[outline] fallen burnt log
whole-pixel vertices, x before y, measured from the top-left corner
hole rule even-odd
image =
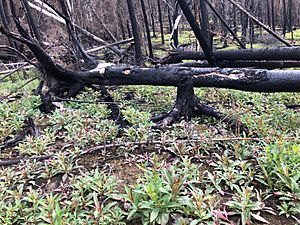
[[[193,89],[195,87],[210,87],[234,89],[243,91],[264,92],[291,92],[300,91],[300,71],[268,70],[251,69],[215,68],[177,67],[169,66],[159,66],[152,68],[145,68],[136,66],[118,65],[114,65],[106,63],[100,63],[95,69],[84,71],[78,71],[67,69],[55,63],[52,59],[35,40],[29,37],[21,27],[19,28],[24,37],[17,36],[2,29],[0,29],[3,33],[18,40],[26,44],[33,53],[41,65],[45,77],[56,79],[58,81],[63,82],[67,85],[80,86],[96,84],[101,85],[144,85],[173,86],[177,87],[177,97],[173,109],[168,113],[163,115],[158,122],[159,125],[166,126],[178,121],[183,117],[187,120],[194,116],[203,115],[211,116],[217,119],[225,122],[238,133],[243,131],[247,133],[247,128],[237,120],[233,118],[229,118],[202,103],[195,95]]]
[[[214,56],[218,61],[223,60],[278,60],[282,61],[287,60],[291,60],[300,61],[300,47],[277,47],[273,48],[250,49],[234,50],[222,50],[214,51]],[[161,64],[170,64],[179,63],[183,60],[206,60],[206,56],[203,52],[187,51],[182,51],[178,50],[171,53],[166,57],[161,60]]]
[[[294,68],[300,68],[300,61],[278,61],[274,60],[270,61],[262,61],[254,60],[256,61],[244,60],[223,60],[218,62],[219,67],[226,68],[230,67],[231,68],[246,68],[267,69],[275,69]],[[209,65],[207,61],[195,61],[193,62],[188,62],[184,63],[172,64],[172,66],[181,67],[198,67],[202,68],[209,67]]]
[[[55,63],[47,53],[35,42],[31,40],[22,39],[18,38],[18,40],[24,42],[28,46],[42,66],[46,74],[68,83],[79,83],[85,85],[89,84],[110,85],[146,85],[169,86],[177,86],[188,79],[192,81],[192,87],[212,87],[233,89],[245,91],[262,92],[293,92],[300,91],[300,71],[294,70],[263,70],[253,69],[213,68],[176,67],[168,66],[164,66],[152,68],[146,68],[134,66],[127,66],[113,65],[105,63],[101,63],[94,69],[86,71],[75,71],[67,69]],[[13,37],[15,36],[2,30],[7,35]]]
[[[293,92],[300,91],[300,71],[269,70],[220,68],[205,68],[183,67],[178,67],[164,66],[152,68],[145,68],[134,66],[127,66],[113,65],[105,63],[101,63],[94,69],[86,71],[75,71],[64,68],[54,62],[51,58],[35,41],[16,37],[12,34],[2,29],[1,30],[3,33],[25,43],[33,53],[42,66],[47,75],[69,83],[109,85],[149,85],[172,86],[177,86],[189,78],[192,82],[192,86],[197,87],[209,87],[226,88],[246,91],[261,92]]]
[[[177,86],[189,78],[192,82],[193,87],[210,87],[234,89],[238,90],[256,92],[295,92],[300,91],[300,70],[265,70],[253,69],[213,68],[176,67],[163,66],[154,68],[145,68],[133,66],[125,66],[105,64],[100,64],[97,68],[93,70],[82,72],[67,70],[61,67],[51,68],[53,76],[59,79],[67,80],[77,82],[84,84],[117,85],[144,85],[167,86]]]

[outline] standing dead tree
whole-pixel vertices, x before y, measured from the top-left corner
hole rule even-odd
[[[127,0],[128,9],[130,16],[130,18],[132,29],[134,39],[135,53],[135,59],[137,64],[140,64],[142,60],[142,57],[141,42],[138,27],[136,18],[134,5],[132,0]]]

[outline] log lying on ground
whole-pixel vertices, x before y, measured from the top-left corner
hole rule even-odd
[[[233,61],[227,60],[223,60],[218,62],[219,67],[226,68],[230,67],[231,68],[248,68],[269,69],[273,69],[294,68],[300,68],[300,61],[274,61],[276,60],[268,61],[260,61],[256,60],[254,61],[246,60],[248,61],[240,60],[231,60]],[[198,67],[202,68],[209,67],[209,65],[207,61],[195,61],[193,62],[189,62],[174,64],[172,64],[172,66],[181,67]]]
[[[224,88],[256,92],[295,92],[300,91],[300,71],[268,70],[251,69],[213,68],[174,67],[167,67],[147,68],[124,66],[115,66],[101,67],[101,66],[96,69],[85,72],[76,72],[63,70],[56,74],[55,75],[68,80],[73,79],[79,82],[87,84],[116,85],[147,85],[170,86],[177,86],[187,79],[191,79],[194,87],[209,87]]]
[[[0,30],[5,34],[25,43],[30,49],[41,64],[45,72],[59,80],[63,80],[69,83],[94,84],[105,85],[147,85],[170,86],[177,86],[187,80],[191,80],[193,87],[209,87],[224,88],[256,92],[295,92],[300,91],[300,70],[263,70],[255,69],[205,68],[183,67],[178,67],[164,66],[152,68],[145,68],[133,66],[127,66],[113,65],[105,63],[99,64],[95,69],[87,71],[75,71],[63,68],[59,65],[55,64],[51,58],[37,43],[32,40],[28,40],[15,37],[14,35],[0,28]]]
[[[277,47],[273,48],[252,49],[234,50],[219,50],[214,52],[214,55],[217,60],[282,60],[300,60],[300,47]],[[178,63],[184,60],[206,60],[206,56],[203,52],[185,51],[175,51],[168,56],[163,59],[162,60],[161,64],[167,64]]]

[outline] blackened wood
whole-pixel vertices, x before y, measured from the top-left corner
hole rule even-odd
[[[282,27],[283,25],[282,31],[283,29],[283,33],[284,37],[286,35],[287,21],[287,15],[286,4],[286,0],[282,0],[282,6],[283,4],[282,9],[283,10],[282,13],[283,20]]]
[[[271,22],[272,26],[272,30],[275,31],[276,26],[275,15],[275,5],[274,0],[271,0],[271,20],[272,24]]]
[[[269,33],[278,40],[287,46],[291,46],[291,44],[287,42],[287,41],[280,37],[273,31],[270,29],[264,24],[257,19],[250,13],[235,1],[233,0],[227,0],[230,2],[237,8],[245,14],[258,25],[268,32]]]
[[[187,0],[178,0],[178,2],[182,10],[192,29],[195,35],[201,46],[201,47],[207,58],[207,59],[211,66],[215,66],[218,64],[217,63],[212,52],[212,50],[209,46],[206,40],[205,35],[201,29],[196,21],[194,16],[189,6],[186,1]]]
[[[149,56],[151,58],[155,57],[153,56],[153,52],[152,45],[151,36],[150,32],[148,19],[145,5],[144,0],[140,0],[142,9],[143,16],[145,25],[147,40],[148,44]]]
[[[9,30],[8,17],[8,13],[5,6],[6,4],[5,0],[0,0],[0,14],[2,22],[4,28],[9,31],[10,29]],[[8,39],[8,40],[10,47],[15,48],[16,48],[16,43],[11,38],[7,37]],[[17,58],[17,55],[16,56]]]
[[[67,29],[69,34],[70,35],[73,46],[73,48],[75,51],[76,59],[83,59],[87,65],[96,65],[96,61],[86,53],[76,32],[76,29],[71,17],[69,10],[66,4],[65,0],[60,0],[61,10],[62,8],[62,13],[66,22]]]
[[[173,36],[174,46],[176,48],[178,48],[179,44],[178,33],[178,25],[175,30],[174,28]],[[174,24],[179,14],[178,12],[179,8],[178,1],[177,3],[176,1],[175,6],[173,17],[173,24]]]
[[[35,21],[33,17],[33,15],[30,9],[29,4],[27,0],[21,0],[22,3],[26,11],[26,15],[28,22],[29,25],[34,36],[38,41],[41,45],[42,43],[42,41],[41,36],[37,28]]]
[[[172,22],[172,18],[169,6],[168,6],[167,10],[168,12],[168,16],[169,30],[170,35],[171,34],[173,29]]]
[[[289,18],[289,22],[288,26],[289,32],[293,32],[293,0],[288,0],[288,4]]]
[[[161,5],[160,0],[157,0],[158,11],[159,19],[160,26],[161,38],[162,44],[164,44],[164,32],[163,21],[161,9]]]
[[[155,26],[156,28],[155,23],[154,16],[152,0],[148,0],[148,6],[150,10],[151,21],[151,25],[153,34],[153,37],[157,38],[156,37],[156,31]]]
[[[0,31],[9,37],[17,39],[26,44],[43,67],[44,71],[59,80],[71,83],[74,82],[86,85],[94,84],[105,85],[142,85],[165,86],[176,86],[188,79],[191,80],[194,87],[209,87],[224,88],[256,92],[296,92],[300,91],[300,70],[264,70],[252,69],[212,68],[176,67],[168,66],[164,66],[152,68],[146,68],[134,66],[122,66],[103,63],[99,64],[96,69],[85,71],[75,71],[63,68],[62,66],[55,64],[48,54],[33,40],[28,40],[19,37],[0,28]],[[20,27],[19,29],[23,34],[24,32]],[[243,52],[248,50],[239,50]]]
[[[281,60],[279,61],[287,60],[291,60],[300,61],[300,47],[275,47],[273,48],[250,49],[236,50],[219,50],[214,52],[214,55],[217,60]],[[206,60],[207,58],[203,52],[187,51],[180,51],[178,50],[168,56],[164,59],[163,59],[161,63],[164,64],[177,63],[183,60]]]
[[[227,67],[236,68],[249,68],[268,69],[273,69],[294,68],[300,68],[300,61],[250,61],[236,60],[232,61],[228,60],[221,60],[223,61],[218,61],[218,66],[224,68],[229,68]],[[209,65],[207,61],[203,61],[199,62],[195,61],[197,62],[188,62],[184,63],[172,64],[172,66],[185,67],[203,67],[201,68],[209,67]]]
[[[141,41],[140,38],[138,26],[135,13],[134,5],[132,0],[127,0],[128,10],[129,12],[132,29],[133,37],[134,37],[135,55],[135,59],[137,64],[140,64],[142,61]]]
[[[210,39],[209,22],[208,13],[206,4],[206,0],[200,0],[200,4],[201,20],[201,28],[203,31],[205,35],[206,42],[209,44],[210,44]],[[210,46],[210,49],[212,49],[212,46]]]
[[[227,30],[231,33],[233,37],[238,43],[242,49],[246,49],[246,47],[240,40],[236,35],[236,33],[234,32],[223,18],[212,5],[208,0],[203,0],[206,1],[211,10],[213,11],[218,18],[223,24]]]

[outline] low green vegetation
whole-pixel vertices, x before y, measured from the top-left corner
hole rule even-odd
[[[229,130],[222,122],[202,116],[187,122],[182,122],[163,130],[154,128],[150,116],[171,110],[176,94],[176,88],[137,86],[119,87],[110,91],[131,126],[122,130],[110,118],[110,111],[105,103],[95,103],[61,102],[52,114],[42,114],[39,110],[40,99],[32,93],[37,84],[36,80],[21,89],[17,88],[35,76],[20,78],[16,82],[8,81],[1,84],[0,95],[5,97],[14,89],[14,94],[0,102],[0,137],[1,143],[19,132],[24,126],[24,121],[31,117],[41,132],[37,138],[29,135],[16,146],[1,150],[1,160],[22,157],[52,155],[45,161],[27,160],[15,165],[2,167],[0,173],[0,224],[193,224],[298,224],[300,219],[300,123],[299,108],[290,109],[285,106],[300,104],[300,95],[296,93],[249,93],[222,89],[204,88],[195,90],[198,96],[227,115],[238,118],[250,128],[250,138],[245,138],[243,134]],[[99,99],[100,93],[87,88],[76,99],[89,102]],[[101,150],[90,150],[99,145]]]

